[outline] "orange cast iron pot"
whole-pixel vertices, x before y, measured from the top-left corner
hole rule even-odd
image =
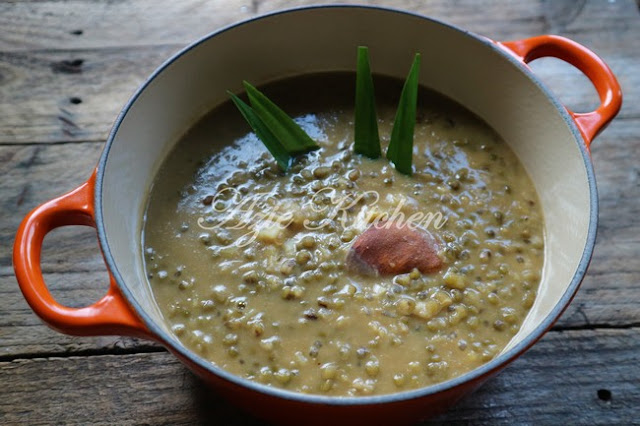
[[[89,180],[73,191],[45,203],[27,214],[16,234],[13,258],[16,277],[27,303],[46,324],[63,333],[82,336],[111,335],[137,336],[160,342],[225,397],[261,417],[278,423],[333,424],[361,424],[410,423],[443,411],[507,365],[535,343],[558,318],[574,296],[588,265],[595,241],[597,214],[597,193],[588,148],[593,139],[619,111],[622,97],[619,85],[608,66],[587,48],[559,36],[540,36],[518,41],[496,42],[419,15],[389,9],[355,6],[310,7],[275,13],[228,27],[197,41],[167,61],[144,84],[118,117],[99,164]],[[145,196],[155,168],[180,134],[198,117],[221,101],[226,92],[245,78],[258,84],[279,76],[354,67],[355,45],[369,45],[379,67],[389,74],[403,74],[405,65],[395,68],[395,49],[400,57],[410,57],[414,51],[421,51],[428,65],[420,81],[470,107],[499,131],[516,132],[536,117],[520,116],[517,104],[536,112],[529,99],[517,99],[521,85],[543,100],[544,110],[552,110],[568,150],[585,171],[580,184],[589,208],[584,209],[585,241],[579,243],[576,266],[565,283],[550,283],[548,288],[562,287],[552,307],[519,342],[480,368],[440,384],[395,394],[356,398],[307,395],[271,388],[230,374],[201,359],[178,342],[149,307],[152,302],[144,278],[135,272],[140,270],[140,244],[139,223],[144,207]],[[111,275],[109,290],[103,298],[86,308],[68,308],[54,300],[42,276],[40,261],[43,238],[54,228],[70,225],[83,225],[97,227],[100,246]],[[556,57],[576,67],[592,81],[601,100],[598,109],[587,113],[575,113],[564,108],[535,77],[526,64],[539,57]],[[483,85],[469,91],[463,86],[478,75],[490,86],[492,75],[505,74],[490,90],[502,94],[496,102],[482,95]],[[493,107],[479,112],[480,106],[489,101],[513,115],[508,124],[492,115]],[[473,58],[474,73],[465,77],[460,67],[466,57]],[[545,186],[535,180],[543,197]],[[242,60],[247,57],[255,59],[251,64]],[[431,57],[438,57],[440,62],[428,62]],[[520,119],[517,129],[512,124]]]

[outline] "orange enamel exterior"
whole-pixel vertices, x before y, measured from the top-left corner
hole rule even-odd
[[[525,64],[542,57],[554,57],[569,63],[585,74],[595,86],[601,103],[595,111],[584,113],[576,113],[568,109],[567,110],[573,118],[583,137],[588,150],[592,141],[616,115],[622,106],[622,95],[620,85],[608,65],[604,62],[594,53],[585,47],[573,41],[563,37],[552,35],[544,35],[521,40],[498,43],[514,54]]]
[[[152,338],[146,326],[139,320],[121,294],[114,280],[111,276],[109,290],[101,299],[92,305],[81,308],[69,308],[58,303],[50,293],[43,278],[40,263],[42,244],[47,233],[56,228],[71,225],[95,226],[94,211],[94,190],[96,174],[95,170],[89,180],[71,192],[49,201],[36,208],[27,215],[19,227],[14,245],[13,262],[18,283],[25,298],[36,314],[51,327],[66,334],[87,336],[104,335],[125,335]]]

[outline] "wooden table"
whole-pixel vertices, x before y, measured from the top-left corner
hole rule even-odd
[[[142,81],[162,61],[189,42],[227,24],[273,10],[312,3],[308,1],[222,0],[143,0],[127,1],[55,0],[0,2],[0,424],[37,423],[207,423],[244,424],[257,422],[240,410],[231,407],[207,388],[161,347],[149,342],[119,337],[77,338],[61,335],[44,326],[28,307],[18,289],[11,265],[11,247],[18,222],[33,207],[78,185],[88,177],[98,158],[109,130],[121,107]],[[626,100],[618,117],[593,145],[593,156],[600,194],[600,227],[593,261],[579,294],[550,333],[500,375],[434,422],[487,423],[603,424],[640,422],[640,165],[640,13],[634,0],[528,1],[371,0],[366,3],[402,7],[438,18],[498,40],[515,39],[546,33],[565,35],[593,49],[610,65],[622,84]],[[45,243],[43,270],[56,298],[71,306],[82,306],[98,299],[106,289],[106,274],[92,228],[67,228],[53,232]],[[587,111],[597,104],[597,96],[585,77],[569,66],[551,58],[534,63],[533,68],[570,108]]]

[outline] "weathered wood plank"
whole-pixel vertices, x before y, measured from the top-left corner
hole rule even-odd
[[[478,1],[470,0],[456,1],[454,5],[448,0],[431,1],[403,0],[349,0],[340,3],[378,5],[408,10],[452,24],[497,40],[521,38],[544,33],[563,33],[575,35],[582,33],[607,32],[604,39],[598,39],[605,45],[610,45],[613,39],[619,40],[626,37],[625,31],[631,29],[638,30],[637,7],[633,0],[626,0],[611,2],[596,0],[561,1],[555,0],[515,1],[508,0],[490,1]],[[259,0],[256,13],[264,13],[310,3],[304,0]],[[332,0],[314,0],[312,4],[333,4]],[[610,31],[613,27],[620,31]]]
[[[13,356],[17,354],[79,352],[97,350],[119,351],[147,347],[152,343],[118,337],[78,338],[63,335],[47,328],[33,313],[23,298],[13,274],[11,263],[11,253],[15,232],[21,219],[38,204],[72,189],[87,178],[96,163],[102,148],[101,143],[86,143],[43,146],[10,146],[0,147],[0,237],[0,331],[0,357]],[[54,231],[46,238],[43,253],[43,270],[54,295],[59,301],[70,306],[84,306],[98,300],[108,288],[108,279],[93,229],[84,227],[68,227]]]
[[[168,57],[180,48],[176,45],[139,48],[120,48],[80,51],[40,51],[0,53],[0,139],[0,143],[87,141],[104,141],[117,115],[128,99],[149,74]]]
[[[160,350],[160,346],[150,341],[117,336],[81,337],[68,336],[57,332],[44,325],[27,304],[19,289],[14,277],[3,275],[0,279],[0,308],[2,312],[0,319],[0,359],[8,359],[35,354],[98,353],[124,353],[137,351]],[[108,288],[106,272],[46,274],[47,281],[55,298],[61,303],[73,307],[87,306],[102,297]]]
[[[330,0],[227,0],[214,2],[203,0],[185,0],[163,3],[161,8],[155,0],[107,1],[83,0],[51,0],[23,1],[0,3],[0,28],[6,29],[0,35],[0,50],[5,52],[29,50],[56,49],[64,50],[163,44],[185,44],[225,25],[256,15],[299,6],[336,3]],[[638,24],[636,20],[637,8],[633,0],[610,2],[595,0],[568,1],[542,0],[520,2],[508,0],[490,1],[463,0],[456,2],[453,9],[449,0],[434,0],[427,2],[411,0],[348,0],[340,3],[378,5],[410,10],[498,39],[529,36],[537,33],[560,32],[582,33],[606,30],[607,37],[594,40],[610,44],[612,40],[624,35],[624,31],[608,31],[612,28],[625,30]]]
[[[179,49],[177,45],[91,51],[0,53],[0,114],[3,118],[0,122],[0,143],[21,143],[75,141],[104,141],[117,115],[128,99],[149,74],[169,56]],[[579,111],[592,110],[597,103],[597,96],[585,77],[576,70],[558,60],[542,60],[533,66],[540,78],[569,106]],[[640,58],[614,58],[609,62],[619,78],[628,99],[640,98],[640,74],[634,71],[640,68]],[[626,101],[619,117],[640,117],[640,104]]]
[[[0,312],[11,312],[0,318],[1,355],[14,356],[41,351],[49,353],[95,350],[112,350],[116,347],[133,348],[138,342],[115,338],[73,338],[56,333],[41,324],[24,301],[17,287],[11,266],[11,247],[15,231],[22,217],[36,205],[75,187],[88,177],[100,154],[102,143],[87,144],[0,146],[0,194],[5,194],[0,199]],[[640,323],[640,293],[636,290],[640,276],[640,265],[637,261],[640,251],[640,205],[634,201],[638,195],[640,171],[634,157],[628,152],[640,152],[640,120],[624,120],[613,123],[594,144],[593,156],[600,192],[600,229],[593,262],[580,291],[558,324],[559,327],[624,326]],[[94,232],[88,228],[66,228],[52,232],[45,242],[43,268],[56,296],[72,306],[79,306],[97,299],[106,288],[106,272],[98,250]]]
[[[592,146],[592,154],[599,194],[599,224],[597,240],[593,258],[584,282],[576,297],[559,322],[560,327],[575,327],[600,324],[620,325],[640,323],[638,284],[640,280],[640,231],[640,204],[636,201],[640,195],[640,168],[632,153],[640,153],[640,120],[623,120],[615,122],[596,139]]]
[[[3,424],[57,423],[72,424],[102,423],[107,424],[143,423],[148,424],[255,424],[259,423],[241,410],[231,407],[184,368],[167,352],[130,355],[30,359],[0,363],[4,386],[0,387],[0,419]],[[448,413],[426,424],[465,423],[484,425],[523,423],[532,424],[630,424],[638,420],[640,401],[640,371],[637,367],[637,354],[640,349],[640,329],[624,330],[551,332],[522,357],[475,393],[462,401]]]
[[[218,1],[196,0],[166,1],[161,4],[156,0],[113,1],[76,0],[64,1],[49,1],[27,2],[22,1],[0,3],[0,51],[11,52],[28,50],[73,49],[83,50],[96,48],[166,44],[185,44],[227,24],[253,16],[252,0],[230,0]]]
[[[85,0],[74,2],[12,3],[1,5],[12,13],[0,13],[0,19],[12,23],[0,32],[0,117],[0,143],[46,142],[104,140],[117,114],[129,97],[148,75],[169,56],[185,44],[219,25],[249,16],[255,8],[259,13],[308,4],[309,0],[258,2],[247,11],[237,14],[242,7],[232,1],[224,9],[216,2],[173,2],[166,12],[154,14],[154,19],[142,19],[152,8],[147,0],[130,3],[112,2],[94,4]],[[551,12],[539,2],[458,2],[452,14],[450,4],[444,0],[428,3],[405,1],[377,0],[369,3],[404,7],[442,19],[496,39],[515,39],[553,31],[570,37],[592,48],[606,60],[620,79],[627,99],[640,99],[640,58],[636,55],[635,43],[640,37],[640,20],[633,1],[605,2],[591,0],[571,13]],[[579,110],[591,110],[596,99],[593,89],[577,71],[558,61],[544,61],[533,66],[536,71],[559,95],[568,105]],[[60,41],[59,32],[45,25],[37,26],[31,20],[43,19],[55,28],[71,9],[74,19],[87,19],[87,28],[96,28],[95,41],[82,44]],[[640,102],[626,102],[619,117],[640,117]],[[75,13],[76,6],[78,11],[98,9],[95,13]],[[97,25],[93,22],[103,17],[109,22]],[[207,22],[199,26],[192,22],[197,19]],[[210,11],[210,7],[222,9],[215,13]],[[213,16],[210,21],[201,16]],[[3,37],[11,39],[2,44]]]
[[[11,253],[14,235],[21,220],[28,212],[39,204],[73,189],[89,177],[98,160],[103,145],[99,143],[80,144],[9,146],[0,146],[0,192],[1,196],[0,201],[0,275],[10,275],[14,272],[11,267]],[[56,272],[85,270],[100,271],[103,264],[97,252],[96,236],[85,230],[71,232],[69,227],[62,230],[52,232],[45,242],[43,265],[44,272]]]
[[[24,214],[39,203],[72,188],[87,178],[99,155],[103,141],[120,108],[146,76],[172,52],[221,25],[280,8],[334,2],[330,0],[226,0],[218,3],[202,0],[158,1],[26,0],[0,3],[0,144],[25,144],[0,147],[0,360],[0,376],[0,424],[50,423],[103,424],[155,423],[191,423],[260,424],[227,404],[152,343],[118,337],[80,338],[64,336],[45,327],[26,304],[13,277],[10,256],[14,232]],[[640,169],[634,161],[640,151],[640,62],[636,45],[640,35],[638,5],[632,0],[614,1],[462,1],[368,0],[369,4],[383,4],[424,13],[498,40],[521,38],[543,33],[563,34],[593,49],[610,64],[622,84],[626,99],[620,117],[594,143],[593,154],[600,194],[600,229],[594,259],[581,290],[555,329],[588,329],[551,332],[519,361],[448,414],[430,423],[483,424],[537,423],[546,424],[632,424],[640,419],[640,373],[636,360],[640,347],[640,294],[637,290],[640,279],[640,203]],[[55,232],[46,240],[43,266],[54,295],[67,305],[81,306],[99,298],[106,288],[106,274],[92,229],[69,228]],[[544,59],[533,63],[534,72],[572,109],[587,110],[595,105],[595,92],[582,75],[562,62]],[[60,354],[63,358],[33,358]]]
[[[589,424],[630,424],[637,422],[640,408],[640,377],[635,377],[640,371],[637,367],[637,354],[640,347],[640,329],[617,330],[550,332],[528,352],[509,367],[495,380],[490,382],[475,394],[468,397],[446,415],[438,419],[435,423],[461,420],[473,424]]]

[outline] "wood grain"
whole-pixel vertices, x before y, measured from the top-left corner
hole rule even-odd
[[[29,211],[41,203],[73,189],[88,178],[100,155],[103,144],[85,143],[79,144],[9,146],[0,146],[0,192],[3,196],[0,200],[0,275],[12,275],[11,260],[11,253],[14,235],[21,220]],[[45,250],[43,258],[43,271],[48,272],[76,271],[83,270],[100,271],[103,264],[98,255],[96,237],[89,232],[67,233],[67,227],[62,231],[54,231],[45,241]],[[56,233],[61,235],[56,239]]]
[[[0,35],[0,51],[6,52],[56,50],[81,50],[166,44],[186,44],[230,23],[251,17],[255,12],[252,0],[229,0],[219,1],[197,0],[166,1],[159,4],[157,0],[111,1],[74,0],[66,1],[32,1],[3,2],[0,6],[0,28],[4,28]]]
[[[158,4],[157,0],[108,1],[104,0],[19,0],[0,3],[0,28],[4,29],[0,35],[0,51],[100,49],[100,48],[165,44],[186,44],[223,26],[260,14],[296,7],[337,3],[331,0],[226,0],[222,1],[188,0]],[[575,33],[603,32],[603,37],[594,39],[594,48],[622,44],[611,42],[624,40],[626,31],[608,31],[613,28],[625,30],[638,26],[636,5],[633,0],[624,0],[612,2],[596,0],[545,0],[519,1],[503,0],[497,1],[457,0],[452,8],[450,0],[346,0],[339,3],[384,6],[408,10],[438,19],[499,40],[525,37],[540,33],[570,32]]]
[[[147,353],[131,355],[49,358],[40,358],[0,363],[0,372],[4,386],[0,387],[0,422],[6,425],[39,423],[78,424],[96,423],[105,424],[220,424],[239,425],[260,423],[240,410],[231,406],[191,374],[168,353]],[[476,393],[464,399],[447,414],[432,420],[428,424],[458,423],[480,425],[511,424],[630,424],[638,420],[640,401],[640,371],[637,367],[637,354],[640,349],[640,328],[625,330],[552,332],[497,377],[491,380]]]
[[[25,302],[17,287],[11,266],[11,247],[14,233],[25,214],[39,204],[77,186],[87,178],[98,159],[102,146],[99,142],[55,145],[0,146],[0,194],[5,194],[0,200],[0,312],[11,312],[10,316],[0,316],[1,356],[17,356],[39,350],[49,353],[82,351],[103,349],[108,350],[121,346],[131,348],[135,343],[126,339],[112,338],[74,338],[55,333],[40,323]],[[600,194],[600,220],[598,238],[593,259],[581,289],[556,326],[562,328],[573,328],[607,326],[627,326],[640,324],[640,294],[637,290],[640,264],[637,260],[640,249],[640,205],[635,201],[640,185],[640,168],[629,152],[640,152],[640,139],[637,128],[629,125],[629,119],[615,122],[594,144],[593,157]],[[106,289],[106,271],[98,249],[95,233],[91,228],[71,227],[54,231],[45,241],[43,269],[56,297],[72,306],[81,306],[96,300]]]
[[[0,32],[0,126],[0,144],[73,141],[98,141],[106,139],[114,119],[128,98],[152,71],[179,48],[221,25],[259,13],[308,4],[308,0],[257,2],[250,7],[239,1],[227,2],[222,14],[220,3],[200,1],[171,2],[169,7],[150,16],[151,0],[128,2],[102,2],[97,6],[87,0],[70,2],[66,1],[0,4],[0,27],[4,18],[7,30]],[[634,42],[640,38],[640,25],[633,1],[606,2],[590,1],[573,13],[571,21],[557,17],[563,10],[553,13],[540,2],[457,2],[454,15],[447,1],[428,2],[379,0],[369,3],[408,8],[446,21],[498,40],[523,38],[551,31],[570,37],[598,52],[618,76],[629,99],[640,98],[640,64]],[[536,72],[571,107],[582,112],[592,109],[597,99],[593,89],[579,72],[558,60],[543,60],[533,64]],[[73,27],[89,28],[87,35],[75,36],[63,32],[57,27],[67,14],[77,20]],[[640,117],[640,105],[626,102],[619,117]],[[88,38],[90,31],[95,31],[92,39],[82,43],[76,39]],[[613,24],[620,31],[609,31]],[[119,22],[136,23],[126,26]],[[36,25],[39,20],[46,24]]]
[[[77,142],[102,141],[106,139],[114,121],[128,99],[149,74],[181,46],[171,45],[160,45],[151,47],[121,48],[107,48],[99,50],[56,51],[0,52],[0,114],[3,118],[0,122],[0,143]]]
[[[0,146],[0,238],[0,359],[12,358],[36,353],[61,354],[70,353],[84,353],[99,350],[114,352],[130,351],[133,347],[140,351],[153,345],[148,342],[118,337],[76,338],[58,333],[45,326],[28,306],[19,290],[11,265],[11,253],[14,235],[19,223],[28,212],[39,204],[74,188],[87,179],[99,156],[102,148],[102,143],[83,143],[79,144],[45,145]],[[47,281],[53,294],[61,303],[74,307],[85,306],[98,300],[108,288],[108,277],[98,246],[95,230],[85,227],[66,227],[54,231],[45,239],[42,266]]]
[[[25,0],[0,3],[0,384],[0,424],[142,424],[260,424],[233,407],[203,385],[157,344],[119,337],[81,338],[69,337],[50,330],[34,315],[19,292],[11,266],[11,246],[19,222],[31,208],[77,186],[91,174],[116,114],[149,73],[184,45],[222,26],[263,13],[310,4],[327,4],[333,0]],[[640,40],[640,16],[638,3],[632,0],[536,0],[532,1],[442,0],[364,0],[365,4],[389,6],[413,10],[501,41],[548,33],[562,34],[592,49],[610,65],[622,85],[625,98],[620,115],[595,141],[592,151],[600,197],[600,225],[594,257],[580,291],[554,329],[505,372],[430,424],[638,424],[640,417],[640,369],[636,368],[640,345],[640,202],[640,166],[636,165],[640,147],[640,62],[636,41]],[[56,299],[70,306],[83,306],[99,298],[106,289],[106,273],[92,228],[70,227],[54,231],[45,241],[42,269]],[[531,68],[565,105],[577,111],[591,110],[598,104],[594,89],[583,74],[557,59],[538,59]]]

